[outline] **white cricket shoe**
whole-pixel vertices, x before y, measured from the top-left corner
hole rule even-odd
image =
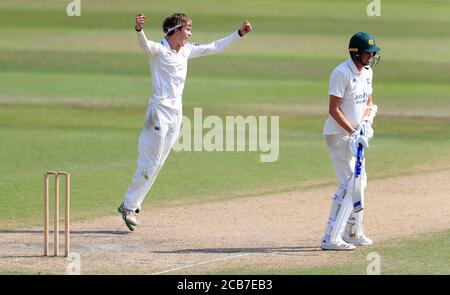
[[[343,251],[349,251],[357,249],[355,248],[357,247],[342,240],[341,240],[335,243],[331,243],[330,241],[326,239],[322,239],[321,245],[320,248],[324,250]]]
[[[343,238],[344,241],[353,245],[369,246],[373,244],[373,241],[364,235],[357,237],[353,235],[349,235],[348,232],[345,232],[342,238]]]
[[[135,211],[127,209],[124,205],[124,203],[122,203],[118,208],[118,212],[122,214],[122,218],[129,229],[130,231],[134,231],[135,229],[138,225],[137,215],[138,215]]]

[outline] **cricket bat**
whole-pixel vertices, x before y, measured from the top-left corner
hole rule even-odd
[[[362,173],[364,168],[364,152],[363,147],[360,143],[358,147],[354,174],[353,174],[350,187],[353,201],[353,212],[356,213],[364,209],[364,192],[365,186],[363,181],[363,177]]]

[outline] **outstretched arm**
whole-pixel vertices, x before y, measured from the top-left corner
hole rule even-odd
[[[193,58],[203,56],[210,55],[218,53],[222,51],[233,43],[234,41],[252,31],[251,23],[245,20],[240,29],[230,35],[226,37],[207,44],[192,44],[190,53],[189,58]]]
[[[136,20],[135,29],[137,33],[138,42],[140,46],[144,49],[144,51],[150,55],[154,55],[158,53],[160,51],[160,47],[157,43],[147,39],[143,30],[143,26],[145,22],[146,16],[141,13],[136,16]]]

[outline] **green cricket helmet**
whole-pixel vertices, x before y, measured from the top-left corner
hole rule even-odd
[[[375,41],[373,37],[370,33],[364,32],[358,32],[351,37],[349,44],[349,52],[351,56],[355,56],[359,57],[359,55],[363,52],[373,52],[375,57],[380,50],[382,50],[380,48],[376,46]],[[371,64],[372,67],[376,65],[377,64],[379,60],[379,55]]]

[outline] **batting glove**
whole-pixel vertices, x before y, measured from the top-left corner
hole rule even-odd
[[[359,130],[356,130],[351,133],[350,132],[349,143],[349,147],[351,154],[355,157],[357,157],[357,153],[359,144],[361,144],[363,148],[367,148],[369,147],[368,140],[365,135],[361,135]]]
[[[372,127],[370,122],[366,120],[363,120],[358,127],[357,131],[365,136],[368,141],[373,138],[374,134],[374,131]]]

